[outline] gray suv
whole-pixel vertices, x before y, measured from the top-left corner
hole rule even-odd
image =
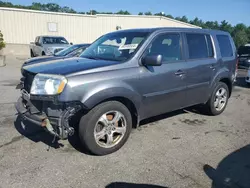
[[[92,153],[98,155],[103,155],[111,153],[122,147],[129,137],[132,127],[136,128],[141,120],[154,116],[179,109],[199,104],[203,104],[211,115],[217,115],[223,112],[226,107],[236,75],[237,54],[233,40],[228,33],[220,31],[197,29],[171,28],[156,28],[152,29],[136,29],[119,31],[107,34],[99,38],[82,53],[80,57],[71,58],[63,60],[55,60],[41,64],[28,65],[22,69],[21,88],[21,96],[16,104],[16,109],[23,118],[43,127],[55,136],[65,139],[74,134],[78,133],[82,144]]]

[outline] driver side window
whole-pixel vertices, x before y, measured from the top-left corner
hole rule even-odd
[[[180,34],[176,33],[171,33],[167,34],[162,34],[156,37],[150,45],[147,51],[147,55],[151,56],[156,55],[162,55],[163,61],[164,62],[169,62],[178,61],[182,59],[181,54],[181,48],[180,41],[181,39]]]

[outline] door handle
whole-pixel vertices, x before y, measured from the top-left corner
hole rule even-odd
[[[214,71],[215,70],[215,66],[213,65],[211,65],[208,67]]]
[[[181,76],[185,74],[182,70],[177,70],[179,71],[175,72],[176,77],[177,76]]]

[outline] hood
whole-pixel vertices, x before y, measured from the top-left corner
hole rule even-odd
[[[66,58],[67,57],[59,56],[44,56],[40,57],[37,57],[26,60],[23,65],[24,66],[35,64],[44,62],[53,60],[62,59]]]
[[[48,61],[43,63],[39,63],[25,66],[24,69],[30,72],[34,73],[55,74],[65,75],[81,71],[108,66],[117,64],[119,62],[113,61],[99,60],[95,60],[83,58],[73,57],[75,58],[72,58],[57,60]]]

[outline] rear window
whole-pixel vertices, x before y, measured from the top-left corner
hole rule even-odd
[[[201,34],[186,34],[187,41],[189,53],[189,59],[196,59],[213,57],[213,48],[211,38],[209,35]]]
[[[233,55],[233,51],[231,43],[229,37],[226,35],[217,35],[217,39],[219,44],[221,55],[223,57],[232,57]]]

